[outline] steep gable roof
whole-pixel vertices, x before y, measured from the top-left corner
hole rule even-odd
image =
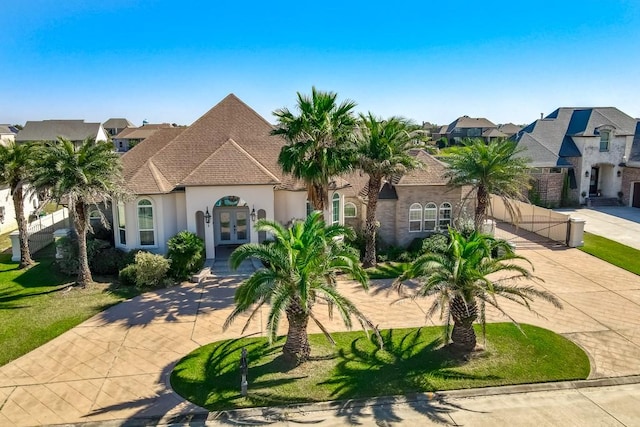
[[[272,126],[252,109],[231,93],[190,126],[185,128],[161,129],[122,156],[125,166],[125,177],[132,176],[127,181],[134,192],[148,191],[147,184],[138,186],[134,181],[131,169],[151,161],[159,173],[173,188],[186,185],[279,184],[282,180],[282,174],[276,159],[284,142],[282,138],[271,135]],[[162,188],[158,184],[156,190],[163,193]]]
[[[636,123],[635,131],[632,145],[628,161],[633,162],[640,162],[640,119]]]
[[[485,118],[474,118],[467,116],[461,116],[449,125],[447,129],[447,133],[451,133],[454,128],[497,128],[497,126],[492,122]]]
[[[16,142],[37,141],[55,141],[58,137],[62,137],[71,141],[81,141],[87,138],[93,138],[97,137],[99,132],[102,127],[102,123],[85,123],[84,120],[45,120],[41,121],[27,121],[23,129],[19,131],[16,137]]]

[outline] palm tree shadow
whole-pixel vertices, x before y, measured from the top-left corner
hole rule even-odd
[[[437,388],[437,380],[476,380],[499,379],[494,375],[474,375],[461,372],[454,369],[468,362],[447,346],[443,346],[440,338],[424,344],[420,328],[398,340],[393,340],[394,330],[384,331],[385,349],[372,352],[363,339],[357,339],[352,344],[349,353],[342,351],[339,355],[341,359],[336,366],[336,373],[328,383],[334,387],[333,397],[337,400],[378,396],[406,395],[408,393],[435,392]],[[362,414],[362,407],[348,403],[336,410],[336,416],[345,417],[349,423],[358,424],[360,418],[367,416],[374,417],[378,426],[402,421],[394,410],[394,403],[398,403],[398,399],[393,397],[374,397],[371,406],[371,415]],[[440,395],[436,400],[415,397],[407,402],[412,409],[423,414],[433,422],[442,423],[452,423],[452,419],[447,415],[454,411],[464,409],[448,402]],[[375,370],[375,376],[370,372]]]

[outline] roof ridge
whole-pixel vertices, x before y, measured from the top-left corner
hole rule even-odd
[[[169,181],[156,166],[152,159],[148,159],[148,166],[151,172],[153,177],[157,184],[159,188],[166,192],[170,191],[173,187]]]
[[[224,145],[229,141],[238,149],[244,154],[254,163],[267,174],[271,177],[278,182],[280,182],[280,179],[276,176],[268,169],[261,163],[252,155],[236,142],[233,138],[229,138],[228,141],[223,144]]]

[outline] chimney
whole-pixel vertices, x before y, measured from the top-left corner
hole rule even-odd
[[[543,114],[541,111],[540,115],[540,119],[543,119]]]

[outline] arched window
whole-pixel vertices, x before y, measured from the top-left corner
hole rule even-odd
[[[338,193],[334,193],[332,197],[332,224],[338,224],[340,219],[340,196]]]
[[[421,231],[422,215],[422,207],[419,203],[415,203],[410,206],[409,213],[409,232],[417,232]]]
[[[352,218],[356,217],[357,211],[356,205],[354,203],[348,202],[346,202],[344,208],[344,214],[345,218]]]
[[[151,201],[147,199],[143,199],[138,202],[138,227],[140,243],[141,246],[155,246],[155,237],[154,218],[153,205]]]
[[[451,219],[452,207],[450,203],[445,202],[440,205],[439,214],[439,230],[446,230],[451,224]]]
[[[118,227],[119,243],[122,245],[126,245],[126,230],[125,209],[125,205],[120,201],[117,205],[117,221]]]
[[[425,205],[424,212],[424,231],[435,231],[437,226],[437,206],[434,202],[430,202]]]

